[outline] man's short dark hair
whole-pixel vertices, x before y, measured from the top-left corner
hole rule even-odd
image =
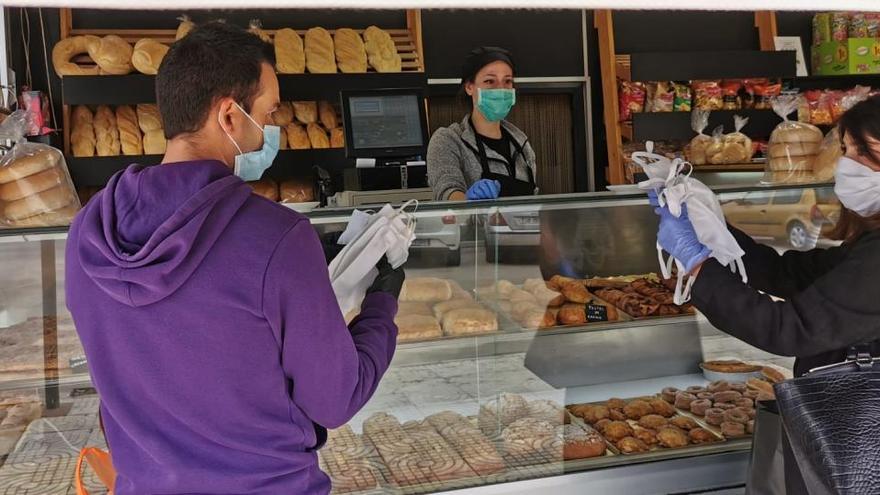
[[[274,67],[275,59],[273,46],[241,28],[221,22],[210,22],[197,27],[186,36],[173,44],[161,64],[156,80],[156,97],[164,125],[165,138],[170,139],[182,134],[196,132],[204,126],[211,106],[218,98],[231,97],[249,112],[258,91],[262,63],[268,63]]]

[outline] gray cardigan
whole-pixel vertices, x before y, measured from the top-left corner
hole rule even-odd
[[[438,129],[430,139],[427,152],[427,166],[428,182],[433,191],[434,200],[447,200],[454,191],[464,192],[482,176],[482,168],[478,157],[476,136],[468,115],[459,123],[454,123],[448,127]],[[503,120],[502,125],[523,149],[523,154],[516,154],[516,178],[525,181],[529,179],[527,167],[531,169],[533,177],[536,177],[536,157],[526,135],[511,123]],[[490,148],[485,148],[491,173],[508,174],[506,163],[503,157]]]

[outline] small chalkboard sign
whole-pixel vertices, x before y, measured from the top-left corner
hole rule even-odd
[[[609,321],[607,307],[603,305],[597,304],[587,304],[586,307],[587,322],[602,322]]]

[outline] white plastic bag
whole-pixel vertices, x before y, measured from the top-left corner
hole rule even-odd
[[[386,204],[378,213],[369,214],[355,210],[350,227],[339,239],[347,241],[345,246],[331,262],[328,267],[332,287],[343,314],[347,315],[359,309],[367,290],[375,279],[378,273],[376,266],[382,256],[386,256],[390,265],[394,268],[402,266],[407,260],[410,246],[415,237],[415,218],[404,209],[414,202],[408,202],[396,210]]]
[[[633,160],[642,166],[649,179],[640,183],[639,187],[644,190],[654,190],[657,194],[660,205],[668,207],[671,214],[677,217],[681,215],[683,203],[687,205],[688,216],[699,241],[711,251],[711,256],[736,273],[740,274],[744,283],[748,280],[742,258],[745,254],[727,228],[724,214],[717,196],[706,185],[690,176],[693,169],[690,164],[680,159],[670,160],[663,156],[651,153],[651,146],[646,153],[633,153]],[[674,260],[679,274],[673,301],[680,305],[690,300],[690,291],[694,280],[691,276],[685,281],[686,275],[684,265],[678,260]],[[671,278],[673,259],[664,260],[661,247],[657,243],[658,257],[664,278]]]

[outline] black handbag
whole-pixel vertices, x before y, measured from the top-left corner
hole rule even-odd
[[[880,493],[880,359],[873,358],[868,344],[850,348],[846,361],[812,370],[804,376],[776,384],[774,388],[783,424],[800,471],[810,494],[863,495]]]

